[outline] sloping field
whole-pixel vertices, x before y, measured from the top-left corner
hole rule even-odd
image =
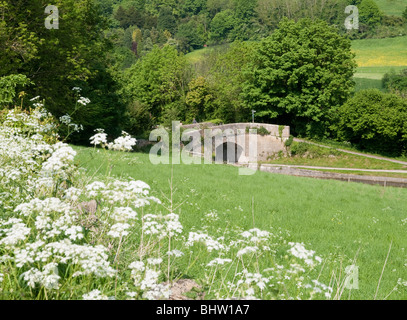
[[[352,41],[352,48],[356,54],[356,60],[358,67],[354,76],[356,84],[356,91],[369,88],[375,88],[382,89],[382,83],[381,81],[385,73],[387,73],[393,70],[397,72],[407,67],[407,36],[402,37],[379,39],[370,39],[356,40]]]
[[[407,5],[407,2],[404,0],[375,0],[379,7],[385,14],[390,15],[401,16]]]

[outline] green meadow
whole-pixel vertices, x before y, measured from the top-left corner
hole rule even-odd
[[[77,152],[76,161],[80,168],[86,169],[86,176],[90,179],[103,179],[107,176],[136,179],[144,181],[151,186],[151,194],[161,199],[169,195],[169,184],[172,176],[174,185],[173,202],[181,205],[177,210],[182,223],[187,229],[202,226],[205,215],[215,211],[222,218],[211,223],[210,228],[222,234],[227,228],[241,228],[246,230],[254,227],[264,230],[271,228],[287,231],[287,241],[302,242],[323,258],[325,262],[320,274],[320,281],[330,283],[342,275],[346,266],[353,264],[358,267],[359,289],[344,289],[341,299],[407,299],[407,287],[400,285],[398,291],[393,291],[399,279],[407,280],[407,200],[407,189],[397,188],[386,188],[361,184],[309,179],[258,172],[249,176],[239,176],[237,167],[226,165],[153,165],[149,160],[149,155],[142,153],[122,153],[82,147],[73,147]],[[208,261],[207,256],[195,256],[196,262],[183,275],[195,279],[202,277],[202,261]],[[157,206],[148,210],[160,210]]]
[[[388,15],[390,15],[401,16],[406,7],[406,1],[404,0],[375,0],[381,11]]]
[[[358,67],[354,77],[356,85],[356,91],[371,88],[383,89],[382,83],[382,79],[385,74],[393,71],[397,72],[403,69],[407,68],[407,36],[402,37],[379,39],[370,39],[356,40],[352,41],[352,48],[356,55],[356,60]]]

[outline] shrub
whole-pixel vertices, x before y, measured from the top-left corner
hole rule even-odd
[[[9,105],[13,103],[16,94],[16,90],[18,87],[22,87],[29,84],[30,82],[28,78],[24,75],[18,74],[12,74],[14,75],[5,76],[0,78],[0,106],[5,105]]]
[[[262,136],[265,136],[270,134],[270,130],[269,132],[267,129],[262,126],[259,126],[261,127],[257,129],[257,133]]]
[[[360,148],[375,152],[393,155],[400,155],[406,150],[407,144],[407,101],[396,95],[382,92],[376,89],[361,90],[351,99],[340,108],[339,112],[338,135],[340,139],[348,141],[354,144]]]
[[[294,137],[295,136],[291,135],[288,137],[290,138],[285,141],[285,145],[286,147],[290,147],[292,145]]]
[[[397,73],[393,72],[387,73],[384,76],[382,80],[383,86],[388,92],[396,94],[401,96],[405,98],[407,97],[407,69],[405,69]]]

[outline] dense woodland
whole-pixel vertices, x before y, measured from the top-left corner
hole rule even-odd
[[[137,137],[146,137],[151,129],[158,125],[168,126],[173,119],[184,122],[217,120],[225,123],[251,120],[251,110],[256,110],[256,121],[289,125],[294,135],[306,137],[338,139],[350,142],[363,148],[399,155],[407,150],[407,128],[406,73],[388,74],[383,81],[387,92],[373,91],[354,94],[353,74],[357,68],[351,48],[351,39],[394,37],[407,34],[407,6],[403,17],[384,15],[373,0],[60,0],[53,1],[59,10],[59,29],[48,29],[44,27],[46,1],[0,1],[0,105],[5,108],[19,103],[25,108],[33,107],[32,97],[40,96],[41,103],[57,118],[68,115],[72,122],[83,126],[83,130],[69,135],[69,128],[61,126],[60,131],[71,143],[88,144],[96,128],[104,128],[111,138],[118,136],[123,130]],[[350,15],[344,12],[347,5],[356,5],[359,10],[359,30],[345,30],[344,21]],[[187,61],[185,54],[205,47],[209,48],[204,60],[193,64]],[[359,107],[366,104],[370,111]],[[83,98],[90,102],[78,103]]]

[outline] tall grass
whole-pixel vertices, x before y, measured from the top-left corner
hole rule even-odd
[[[239,176],[236,168],[222,165],[173,165],[151,165],[146,154],[128,154],[123,158],[114,157],[111,175],[141,179],[151,185],[153,195],[158,195],[166,190],[173,170],[173,182],[177,190],[172,199],[177,203],[184,203],[180,208],[180,220],[187,229],[204,225],[220,235],[226,230],[236,229],[245,230],[255,227],[262,229],[287,230],[286,239],[297,242],[302,242],[330,261],[321,273],[319,280],[327,284],[332,278],[332,272],[337,269],[341,262],[344,266],[352,264],[356,253],[359,252],[356,263],[360,271],[359,290],[352,290],[351,299],[373,299],[377,288],[377,281],[381,277],[380,290],[376,298],[381,299],[393,290],[399,279],[407,279],[406,256],[407,190],[332,181],[324,181],[276,175],[260,172],[252,176]],[[86,148],[76,148],[78,163],[90,173],[106,169],[103,155]],[[202,267],[197,256],[197,262],[187,270],[188,277],[202,278]],[[390,299],[407,299],[407,292],[400,289],[391,293]],[[392,251],[382,275],[382,268],[387,254],[388,246],[393,241]],[[209,224],[204,222],[208,213],[213,213],[219,218]]]

